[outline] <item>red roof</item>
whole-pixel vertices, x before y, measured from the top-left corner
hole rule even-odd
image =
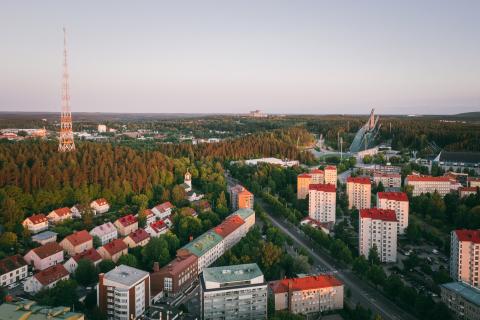
[[[133,224],[137,222],[137,219],[131,214],[124,216],[116,220],[123,226],[126,227]]]
[[[93,241],[93,237],[85,230],[80,230],[82,231],[75,232],[72,234],[71,234],[64,239],[68,241],[75,247],[89,241]]]
[[[328,165],[330,166],[326,166],[324,169],[325,171],[328,170],[333,170],[337,171],[337,170],[336,166]]]
[[[432,177],[434,176],[426,176],[409,175],[407,178],[409,182],[412,181],[420,181],[443,182],[448,182],[452,179],[450,177],[446,176]]]
[[[466,241],[476,243],[480,243],[480,230],[469,230],[463,229],[461,230],[455,230],[456,235],[459,241]]]
[[[62,264],[57,264],[39,272],[33,276],[44,286],[48,285],[57,281],[69,275],[69,273]]]
[[[42,223],[47,221],[47,219],[45,215],[43,214],[35,214],[37,215],[33,215],[27,218],[28,219],[34,224],[37,224]]]
[[[95,202],[97,203],[97,205],[101,206],[109,204],[108,203],[108,202],[105,198],[101,198],[94,201]]]
[[[128,248],[126,244],[120,239],[114,239],[109,243],[104,245],[103,248],[111,255],[115,255],[115,254],[124,250]]]
[[[370,178],[366,177],[348,177],[347,179],[347,183],[349,183],[366,184],[371,185],[371,183]]]
[[[135,231],[131,233],[130,233],[128,237],[132,239],[137,244],[145,240],[146,239],[150,238],[150,236],[145,230],[140,228]]]
[[[335,185],[331,184],[310,184],[309,186],[309,190],[321,191],[326,192],[330,192],[334,193],[336,192],[336,188]]]
[[[458,189],[461,193],[462,191],[471,192],[477,192],[477,187],[461,187]]]
[[[219,225],[213,229],[217,234],[224,238],[233,232],[241,226],[244,222],[242,218],[241,219],[238,215],[234,215],[226,219]]]
[[[174,206],[169,202],[165,202],[156,206],[155,207],[156,209],[162,213],[173,208]]]
[[[480,177],[469,177],[468,176],[467,181],[480,181]]]
[[[154,222],[150,224],[150,226],[154,231],[158,233],[159,232],[166,228],[167,228],[166,224],[161,220]]]
[[[61,208],[53,210],[57,215],[57,216],[62,217],[60,216],[70,215],[71,213],[71,212],[70,208],[66,207],[62,207],[64,208]]]
[[[0,260],[0,275],[2,275],[15,270],[24,266],[27,265],[27,264],[21,255],[17,254],[16,255],[4,258],[5,259]]]
[[[360,210],[360,217],[363,218],[370,218],[375,220],[392,221],[397,221],[395,211],[390,209],[389,209],[370,208],[372,209],[364,209]]]
[[[320,169],[314,169],[309,172],[312,174],[324,174],[324,171]]]
[[[406,193],[402,192],[379,192],[378,191],[377,196],[379,199],[385,199],[397,201],[403,201],[407,202],[409,201]]]
[[[246,189],[244,188],[242,191],[238,192],[238,196],[243,195],[248,196],[252,196],[253,194]]]
[[[145,209],[144,211],[145,217],[149,217],[154,215],[154,214],[151,209]]]
[[[306,173],[301,173],[303,174],[299,174],[297,177],[297,178],[302,179],[310,179],[311,177],[311,175]]]
[[[344,284],[333,275],[318,275],[316,276],[311,276],[299,278],[287,279],[279,280],[270,282],[269,285],[272,290],[275,294],[279,293],[283,293],[291,291],[300,291],[332,287],[341,286]]]
[[[94,263],[102,259],[101,255],[100,255],[96,249],[92,248],[88,250],[87,250],[72,257],[76,262],[78,262],[83,259],[86,259],[91,261]]]
[[[36,255],[41,259],[51,256],[59,252],[63,251],[63,248],[56,242],[49,242],[49,243],[33,249],[31,251],[35,252]]]

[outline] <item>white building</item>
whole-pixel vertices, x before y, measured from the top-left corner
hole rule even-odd
[[[60,281],[69,279],[69,273],[62,264],[58,264],[50,267],[37,273],[31,277],[27,279],[24,285],[24,291],[33,294],[37,293],[41,290],[45,288],[50,288],[54,287]]]
[[[322,222],[335,222],[336,202],[336,189],[335,185],[331,184],[310,184],[309,189],[309,217],[317,221]]]
[[[136,319],[145,312],[146,308],[150,306],[150,276],[148,272],[124,265],[120,265],[114,269],[104,274],[99,274],[99,282],[97,286],[97,304],[102,312],[107,315],[107,319],[123,320]]]
[[[451,232],[450,273],[451,278],[457,281],[461,281],[478,288],[480,284],[479,280],[480,276],[479,266],[480,252],[480,230],[455,230]]]
[[[436,190],[442,197],[451,192],[451,179],[446,176],[436,177],[430,176],[426,176],[410,175],[405,178],[405,185],[411,186],[413,187],[412,196],[418,196],[422,194],[430,193],[433,194]]]
[[[209,266],[216,261],[219,257],[223,255],[225,251],[224,246],[223,238],[215,232],[210,230],[203,234],[193,240],[187,244],[177,251],[177,255],[183,256],[189,253],[194,254],[199,259],[197,260],[198,266],[198,273],[202,273],[203,269]]]
[[[108,212],[110,208],[110,206],[108,202],[105,198],[101,198],[95,200],[90,203],[90,207],[95,211],[95,214],[102,214]]]
[[[13,256],[7,257],[1,260],[0,261],[0,285],[5,287],[11,284],[21,280],[27,277],[28,266],[22,256],[17,254]]]
[[[170,216],[174,207],[170,202],[165,202],[163,203],[158,205],[151,209],[157,218],[162,220]]]
[[[387,188],[401,188],[401,175],[397,173],[385,173],[375,172],[373,176],[373,179],[374,183],[378,186],[380,182],[381,182],[384,187]]]
[[[23,227],[27,229],[32,233],[38,233],[42,231],[44,231],[48,229],[49,225],[47,217],[43,214],[37,214],[26,218],[22,223]]]
[[[110,222],[108,222],[94,228],[90,231],[90,235],[95,236],[96,236],[101,240],[101,244],[104,245],[108,243],[114,239],[118,238],[118,232],[115,226]]]
[[[164,234],[169,230],[167,225],[166,225],[164,221],[160,220],[154,222],[149,224],[145,229],[145,230],[150,236],[151,237],[158,237],[163,234]]]
[[[382,262],[396,262],[397,246],[397,221],[395,211],[386,209],[371,208],[373,209],[364,209],[360,210],[359,221],[359,254],[368,258],[370,249],[376,246],[379,257]]]
[[[278,165],[284,167],[291,167],[299,165],[299,161],[297,160],[286,160],[288,159],[282,160],[277,158],[269,157],[270,158],[265,158],[255,159],[245,160],[245,164],[250,165],[257,165],[260,163],[264,163],[274,165]]]
[[[84,259],[92,262],[94,266],[98,266],[98,264],[102,261],[102,257],[101,256],[96,249],[93,248],[78,254],[72,257],[64,263],[64,267],[66,268],[69,273],[73,273],[77,269],[79,261]]]
[[[406,193],[402,192],[377,192],[377,207],[381,209],[390,209],[395,211],[398,222],[398,234],[404,234],[407,227],[408,227],[409,215],[409,201]]]
[[[97,130],[99,133],[103,133],[107,132],[107,126],[103,124],[98,124]]]
[[[367,209],[371,207],[371,183],[369,178],[365,177],[348,177],[347,180],[347,188],[346,188],[348,200],[348,208],[350,209],[355,208],[359,210],[362,209]]]
[[[331,184],[335,185],[336,188],[337,184],[337,170],[336,166],[326,166],[324,169],[324,183],[327,184]]]
[[[263,274],[257,264],[248,264],[208,268],[204,269],[200,277],[200,301],[201,315],[203,320],[229,319],[267,319],[267,283],[265,282]]]

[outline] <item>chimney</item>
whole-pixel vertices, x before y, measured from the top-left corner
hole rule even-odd
[[[99,279],[99,284],[103,284],[104,273],[101,273],[98,275]]]
[[[159,269],[159,264],[158,262],[154,262],[153,267],[153,272],[158,272],[160,268]]]

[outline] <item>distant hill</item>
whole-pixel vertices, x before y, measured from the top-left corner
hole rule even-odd
[[[453,115],[451,116],[456,117],[460,117],[465,118],[469,117],[476,118],[480,118],[480,111],[476,112],[471,112],[461,113]]]

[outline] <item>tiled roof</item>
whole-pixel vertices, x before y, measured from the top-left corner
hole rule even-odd
[[[238,216],[239,215],[235,215],[227,218],[220,224],[217,227],[213,228],[214,231],[223,238],[224,238],[239,228],[244,223],[243,219]]]
[[[53,210],[57,215],[57,216],[61,217],[66,215],[70,215],[71,213],[71,212],[70,208],[66,207],[62,207],[64,208],[61,208]]]
[[[89,241],[93,241],[93,237],[85,230],[80,230],[82,231],[75,232],[72,234],[71,234],[64,239],[65,240],[69,241],[73,246],[77,246]]]
[[[460,192],[464,191],[465,192],[477,192],[477,187],[461,187],[457,190]]]
[[[137,222],[137,219],[131,214],[124,216],[116,220],[123,226],[126,227],[133,224]]]
[[[309,186],[309,190],[321,191],[326,192],[330,192],[334,193],[336,192],[336,188],[335,185],[331,184],[310,184]]]
[[[50,256],[62,251],[63,251],[62,247],[56,242],[50,242],[37,248],[32,249],[31,251],[35,252],[35,253],[39,258],[43,259]]]
[[[35,214],[37,215],[33,215],[27,218],[26,219],[30,220],[33,224],[37,224],[42,223],[47,221],[47,219],[45,215],[43,214]]]
[[[409,202],[407,194],[403,192],[378,192],[376,196],[380,199],[385,199],[397,201],[404,201]]]
[[[360,217],[363,218],[368,218],[376,220],[389,221],[397,221],[395,212],[394,210],[386,209],[373,208],[369,209],[361,209],[360,212]]]
[[[454,231],[459,241],[466,241],[476,243],[480,243],[480,230],[472,230],[462,229],[460,230],[456,230]]]
[[[157,233],[167,228],[167,227],[164,221],[160,220],[155,222],[154,222],[150,224],[150,227]]]
[[[39,272],[33,276],[44,286],[48,285],[64,277],[69,275],[69,273],[62,264],[57,264]]]
[[[325,171],[330,170],[332,170],[337,171],[337,167],[336,166],[328,165],[330,166],[326,166],[324,169]]]
[[[107,205],[108,203],[108,201],[104,198],[99,198],[101,199],[97,199],[92,202],[96,203],[99,206]]]
[[[366,177],[348,177],[347,179],[347,183],[349,183],[366,184],[370,185],[371,183],[370,178]]]
[[[143,213],[144,213],[145,217],[148,217],[146,218],[153,216],[154,214],[151,209],[145,209]]]
[[[108,222],[94,228],[90,231],[90,234],[94,234],[100,237],[106,234],[108,234],[116,231],[116,229],[112,222]]]
[[[223,238],[219,235],[211,230],[204,233],[190,242],[183,246],[180,250],[184,249],[194,254],[198,257],[200,257],[216,245],[221,242]]]
[[[156,206],[155,207],[158,211],[162,213],[173,208],[174,206],[169,202],[165,202]]]
[[[440,177],[427,176],[409,175],[407,178],[408,182],[414,181],[435,182],[449,182],[451,178],[447,176],[438,176]]]
[[[128,235],[129,238],[133,240],[137,244],[149,238],[150,236],[144,229],[140,228],[133,232]]]
[[[128,248],[126,244],[120,239],[114,239],[109,243],[104,245],[103,248],[111,255],[113,255],[124,250]]]
[[[189,266],[195,263],[196,263],[197,259],[198,259],[195,255],[191,254],[186,254],[188,255],[178,256],[157,272],[163,273],[178,274],[183,271]]]
[[[312,174],[324,174],[324,170],[318,169],[314,169],[309,172]]]
[[[297,178],[302,179],[311,179],[311,175],[306,173],[301,173],[303,174],[299,174],[297,177]]]
[[[311,276],[300,278],[286,279],[275,281],[270,282],[269,286],[274,293],[282,293],[290,291],[300,291],[332,287],[341,286],[344,284],[334,276],[330,275],[319,275],[315,276]]]
[[[23,266],[27,265],[27,264],[21,255],[17,254],[17,255],[12,256],[4,258],[5,259],[0,260],[0,274],[4,274],[12,271],[22,267]]]
[[[100,255],[96,249],[92,248],[88,250],[87,250],[72,257],[76,262],[78,262],[82,259],[86,259],[91,261],[94,263],[102,259],[101,255]]]

